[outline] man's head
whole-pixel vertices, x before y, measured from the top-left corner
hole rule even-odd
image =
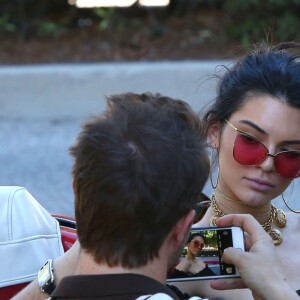
[[[82,248],[92,254],[96,262],[115,266],[120,265],[127,268],[142,267],[157,256],[165,239],[178,221],[192,210],[208,176],[209,167],[201,124],[198,117],[185,102],[158,95],[126,93],[107,97],[107,109],[103,114],[85,123],[76,143],[70,150],[75,160],[73,167],[73,174],[75,198],[75,210],[78,235]]]

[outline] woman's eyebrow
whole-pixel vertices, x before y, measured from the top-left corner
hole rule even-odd
[[[246,124],[253,128],[259,132],[263,134],[268,135],[268,133],[264,130],[258,126],[254,123],[248,120],[241,120],[238,122],[245,124]]]
[[[248,120],[241,120],[238,122],[245,124],[246,124],[253,128],[259,132],[263,134],[268,135],[268,133],[264,130],[258,126],[254,123]],[[300,144],[300,140],[285,140],[284,142],[283,140],[281,144],[291,145],[296,144]]]
[[[287,141],[283,141],[282,144],[291,145],[296,144],[300,144],[300,140],[285,140]]]

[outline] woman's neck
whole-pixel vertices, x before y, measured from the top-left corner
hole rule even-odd
[[[188,252],[187,255],[187,259],[193,262],[197,261],[196,260],[196,259],[195,255],[190,252]]]
[[[237,213],[238,214],[243,213],[247,213],[252,215],[261,225],[264,229],[271,237],[275,246],[280,245],[283,239],[281,232],[278,228],[285,228],[287,220],[286,215],[282,209],[278,209],[270,203],[264,204],[266,205],[252,207],[252,206],[246,204],[239,200],[231,198],[224,194],[219,190],[216,189],[211,197],[211,205],[208,211],[210,215],[206,218],[204,215],[204,221],[207,220],[210,226],[216,226],[216,220],[221,217],[227,214]]]
[[[268,221],[268,218],[269,220],[272,209],[272,207],[271,203],[259,206],[255,206],[255,207],[248,205],[244,203],[238,199],[234,199],[229,197],[222,192],[219,188],[215,188],[214,195],[215,201],[220,210],[226,215],[227,214],[237,213],[239,214],[243,213],[244,214],[250,214],[257,219],[258,222],[262,224]]]

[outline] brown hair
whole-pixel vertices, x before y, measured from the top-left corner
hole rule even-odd
[[[207,179],[209,167],[201,124],[197,114],[185,102],[160,95],[124,93],[107,97],[107,110],[102,114],[85,123],[75,145],[69,149],[74,159],[73,172],[75,199],[75,210],[79,240],[83,248],[92,254],[98,263],[106,263],[111,266],[120,265],[131,268],[142,266],[158,255],[159,250],[164,240],[178,220],[192,209]]]

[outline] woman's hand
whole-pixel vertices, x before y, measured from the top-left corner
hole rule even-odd
[[[271,238],[264,230],[258,222],[250,215],[227,215],[217,220],[217,226],[221,227],[232,226],[237,226],[242,227],[245,232],[246,249],[250,251],[244,252],[230,247],[225,250],[222,258],[224,262],[235,265],[240,273],[241,278],[235,279],[226,279],[212,280],[211,287],[218,290],[237,289],[247,287],[251,289],[255,299],[271,299],[275,300],[290,299],[299,299],[298,295],[289,287],[282,269],[281,269],[276,256],[275,247]]]

